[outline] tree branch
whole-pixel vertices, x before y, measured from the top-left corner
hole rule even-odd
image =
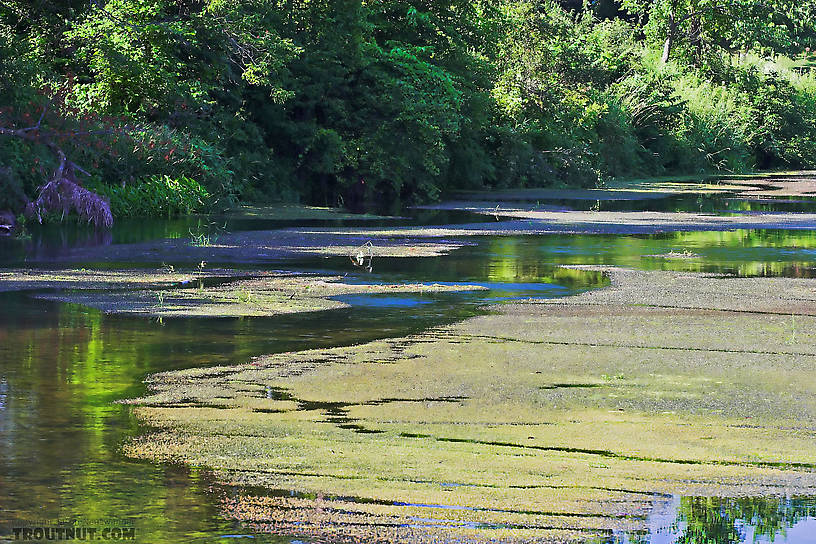
[[[685,15],[676,21],[680,24],[694,17],[713,11],[721,11],[725,12],[728,7],[748,7],[747,5],[737,2],[733,2],[731,3],[722,3],[724,4],[710,6]],[[763,3],[751,3],[752,6],[765,8],[767,11],[783,15],[787,18],[790,18],[771,5]]]

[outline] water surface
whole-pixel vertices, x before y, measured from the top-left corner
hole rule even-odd
[[[264,263],[260,268],[287,268],[352,275],[346,279],[361,282],[409,281],[481,284],[487,291],[412,295],[358,295],[342,297],[352,308],[306,315],[236,319],[154,319],[103,315],[94,309],[34,299],[27,293],[0,294],[0,540],[20,520],[80,517],[133,519],[139,542],[235,542],[239,536],[254,536],[253,542],[290,542],[299,538],[246,535],[246,529],[218,517],[207,472],[124,459],[119,452],[120,443],[141,431],[128,408],[113,401],[143,394],[142,378],[157,371],[243,362],[257,354],[344,345],[409,334],[476,315],[487,305],[520,298],[565,296],[607,284],[603,274],[559,268],[562,264],[596,264],[754,276],[814,277],[816,268],[816,231],[747,230],[718,232],[688,232],[642,236],[591,235],[500,236],[468,238],[473,243],[440,258],[375,258],[371,274],[360,273],[345,257]],[[648,535],[610,535],[605,541],[618,543],[643,542],[785,542],[796,544],[816,541],[814,497],[729,499],[678,497],[656,502]],[[0,241],[0,262],[19,263],[31,256],[50,255],[58,265],[60,252],[77,246],[131,243],[165,237],[183,237],[199,228],[217,237],[219,229],[233,231],[293,226],[293,222],[235,220],[221,224],[199,218],[166,221],[120,222],[112,233],[100,234],[82,228],[46,228],[21,241]],[[758,202],[698,196],[598,204],[598,208],[616,206],[627,209],[704,209],[725,213],[816,211],[814,201]],[[365,225],[415,224],[473,220],[468,214],[429,214]],[[357,225],[353,222],[313,222],[309,225]],[[549,202],[541,205],[581,207],[574,202]]]

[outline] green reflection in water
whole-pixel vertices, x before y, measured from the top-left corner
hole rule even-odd
[[[0,511],[0,539],[22,520],[76,518],[134,520],[138,542],[194,541],[241,529],[220,520],[205,493],[208,484],[198,472],[124,460],[119,453],[120,442],[139,430],[128,408],[111,401],[141,393],[141,380],[147,372],[187,365],[175,351],[185,345],[184,330],[162,329],[147,321],[132,320],[127,326],[117,326],[98,312],[74,306],[44,303],[15,295],[2,297],[3,315],[0,319]]]
[[[604,540],[610,544],[647,544],[651,543],[694,544],[747,544],[770,542],[782,543],[811,542],[816,530],[816,497],[753,497],[731,498],[709,497],[680,497],[673,500],[666,516],[656,522],[652,519],[650,532],[637,535],[625,535]]]
[[[558,265],[610,265],[643,269],[725,273],[746,276],[769,276],[810,277],[816,275],[813,269],[816,262],[816,230],[737,230],[717,232],[679,232],[654,235],[561,235],[484,237],[478,245],[459,249],[449,258],[430,259],[426,262],[380,259],[379,270],[401,271],[410,277],[467,280],[488,276],[494,281],[533,281],[537,278],[568,278],[568,273],[554,269]]]
[[[686,544],[695,544],[703,542],[714,542],[727,544],[743,542],[747,533],[745,525],[751,526],[754,538],[765,537],[772,541],[777,535],[784,536],[787,530],[806,519],[816,517],[816,503],[811,500],[799,500],[744,498],[727,498],[686,497],[681,500],[678,521],[684,525],[682,536],[676,542]],[[811,528],[816,529],[816,524],[810,523]]]

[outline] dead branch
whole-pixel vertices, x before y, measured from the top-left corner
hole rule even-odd
[[[48,110],[48,105],[45,105],[36,124],[22,128],[0,127],[0,134],[20,138],[30,142],[42,144],[54,154],[58,164],[51,178],[38,188],[38,193],[35,199],[26,203],[24,212],[28,217],[35,218],[41,223],[45,213],[60,211],[63,217],[74,210],[79,217],[98,227],[110,228],[114,222],[109,203],[99,195],[82,187],[76,176],[78,173],[90,176],[87,171],[74,162],[69,160],[64,151],[53,141],[59,136],[75,137],[95,133],[101,134],[116,132],[112,129],[97,131],[70,131],[64,132],[46,131],[42,130],[42,123]]]

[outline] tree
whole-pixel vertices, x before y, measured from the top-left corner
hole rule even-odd
[[[663,43],[662,63],[668,62],[678,41],[683,37],[699,51],[705,45],[713,45],[730,51],[766,47],[772,47],[779,52],[791,52],[800,51],[813,40],[814,7],[810,3],[789,0],[623,0],[623,6],[631,13],[639,15],[646,23],[646,33]]]

